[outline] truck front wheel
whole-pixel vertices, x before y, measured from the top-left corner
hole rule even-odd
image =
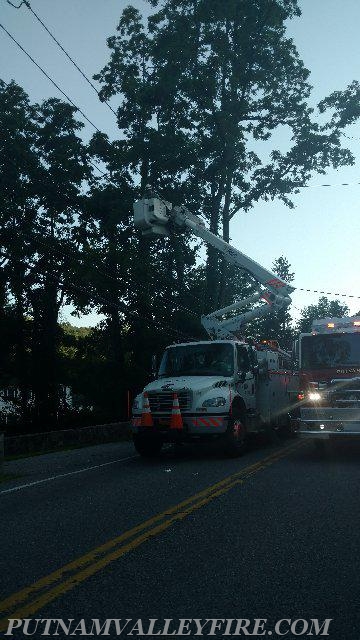
[[[224,448],[225,454],[229,457],[237,457],[243,454],[247,445],[247,437],[246,420],[244,412],[234,408],[233,414],[230,416],[225,438],[225,444]]]
[[[136,451],[143,457],[148,458],[152,458],[158,456],[161,450],[163,442],[157,437],[152,437],[141,435],[134,435],[133,440]]]

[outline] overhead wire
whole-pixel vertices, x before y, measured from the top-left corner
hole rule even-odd
[[[332,187],[330,188],[345,186],[349,186],[360,185],[360,181],[354,181],[356,182],[342,183],[337,183],[333,184],[329,183],[320,184],[316,184],[304,185],[306,184],[300,185],[295,185],[296,188],[309,188],[328,187]]]
[[[52,39],[65,55],[85,80],[91,87],[97,95],[100,101],[108,107],[117,118],[117,113],[107,101],[101,98],[100,93],[96,87],[93,83],[66,50],[53,33],[45,24],[43,20],[40,17],[33,9],[28,1],[29,0],[24,0],[19,7],[14,7],[19,9],[23,4],[26,6],[46,31]],[[8,3],[14,6],[11,2]]]
[[[334,292],[330,292],[318,290],[308,289],[304,288],[294,287],[295,290],[300,291],[319,294],[335,296],[347,298],[360,299],[360,296],[342,293]]]
[[[4,25],[0,23],[0,27],[8,36],[23,52],[36,66],[42,73],[56,88],[68,101],[85,119],[98,133],[102,133],[102,132],[73,101],[49,75],[22,46],[11,34],[4,26]]]

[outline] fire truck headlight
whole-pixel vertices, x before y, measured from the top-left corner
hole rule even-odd
[[[320,393],[318,392],[310,392],[308,396],[308,399],[313,402],[320,401],[322,397]]]
[[[204,401],[202,406],[205,407],[210,407],[208,406],[217,407],[224,406],[226,402],[225,398],[223,397],[218,397],[214,398],[211,398]]]

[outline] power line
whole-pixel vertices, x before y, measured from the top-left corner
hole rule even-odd
[[[42,26],[56,44],[66,56],[73,65],[85,80],[91,87],[96,93],[100,101],[108,107],[117,118],[116,112],[107,101],[101,99],[100,93],[96,87],[88,77],[85,73],[74,60],[61,44],[39,16],[32,8],[29,1],[25,0],[17,7],[7,0],[9,4],[13,6],[18,9],[24,4],[31,12],[37,20]]]
[[[14,3],[10,1],[12,0],[7,0],[7,3],[16,9],[20,9],[23,4],[25,3],[25,0],[21,0],[23,1],[18,6],[14,4]]]
[[[343,183],[337,183],[333,184],[327,183],[315,185],[295,185],[296,188],[312,188],[325,187],[329,187],[333,188],[336,187],[347,186],[360,185],[360,181],[355,181],[357,182]]]
[[[107,173],[103,171],[91,160],[89,159],[88,161],[96,170],[100,172],[100,174],[104,176],[108,176],[109,178],[109,173]]]
[[[312,293],[327,295],[336,296],[340,297],[356,299],[360,299],[360,296],[342,293],[331,292],[316,290],[308,289],[304,288],[294,287],[296,291],[301,291],[305,292]]]
[[[56,88],[68,101],[85,119],[98,133],[103,133],[86,115],[73,101],[46,72],[22,46],[10,33],[0,22],[0,27],[8,36],[25,54],[36,66],[43,74]]]

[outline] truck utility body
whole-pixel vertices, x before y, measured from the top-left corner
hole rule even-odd
[[[314,321],[311,334],[300,334],[299,346],[300,376],[300,416],[298,420],[298,430],[301,437],[322,441],[332,438],[360,436],[360,317],[355,316],[348,318],[328,318]]]
[[[266,345],[253,346],[240,341],[206,341],[172,345],[166,349],[160,366],[158,379],[146,386],[144,390],[147,394],[153,421],[153,431],[161,435],[164,441],[191,440],[197,437],[218,436],[226,432],[233,407],[240,412],[248,433],[265,432],[270,426],[281,427],[287,424],[293,380],[288,355],[271,349]],[[183,429],[180,433],[170,429],[170,422],[174,391],[177,395],[183,422]],[[149,427],[141,427],[142,396],[138,397],[133,410],[133,424],[138,433],[149,434]]]
[[[153,455],[159,451],[164,441],[184,441],[197,439],[222,438],[227,452],[233,456],[242,452],[249,434],[267,431],[289,425],[289,410],[293,403],[296,390],[296,379],[292,374],[290,356],[274,341],[265,341],[259,344],[239,338],[243,326],[251,320],[287,307],[291,301],[290,296],[293,288],[276,275],[230,245],[207,229],[202,220],[183,207],[172,208],[171,204],[156,197],[142,199],[134,205],[134,222],[144,235],[165,236],[173,223],[190,231],[218,250],[227,261],[249,273],[257,283],[258,291],[250,297],[201,317],[201,321],[211,340],[171,345],[165,350],[156,380],[150,383],[134,401],[132,423],[135,447],[143,455]]]

